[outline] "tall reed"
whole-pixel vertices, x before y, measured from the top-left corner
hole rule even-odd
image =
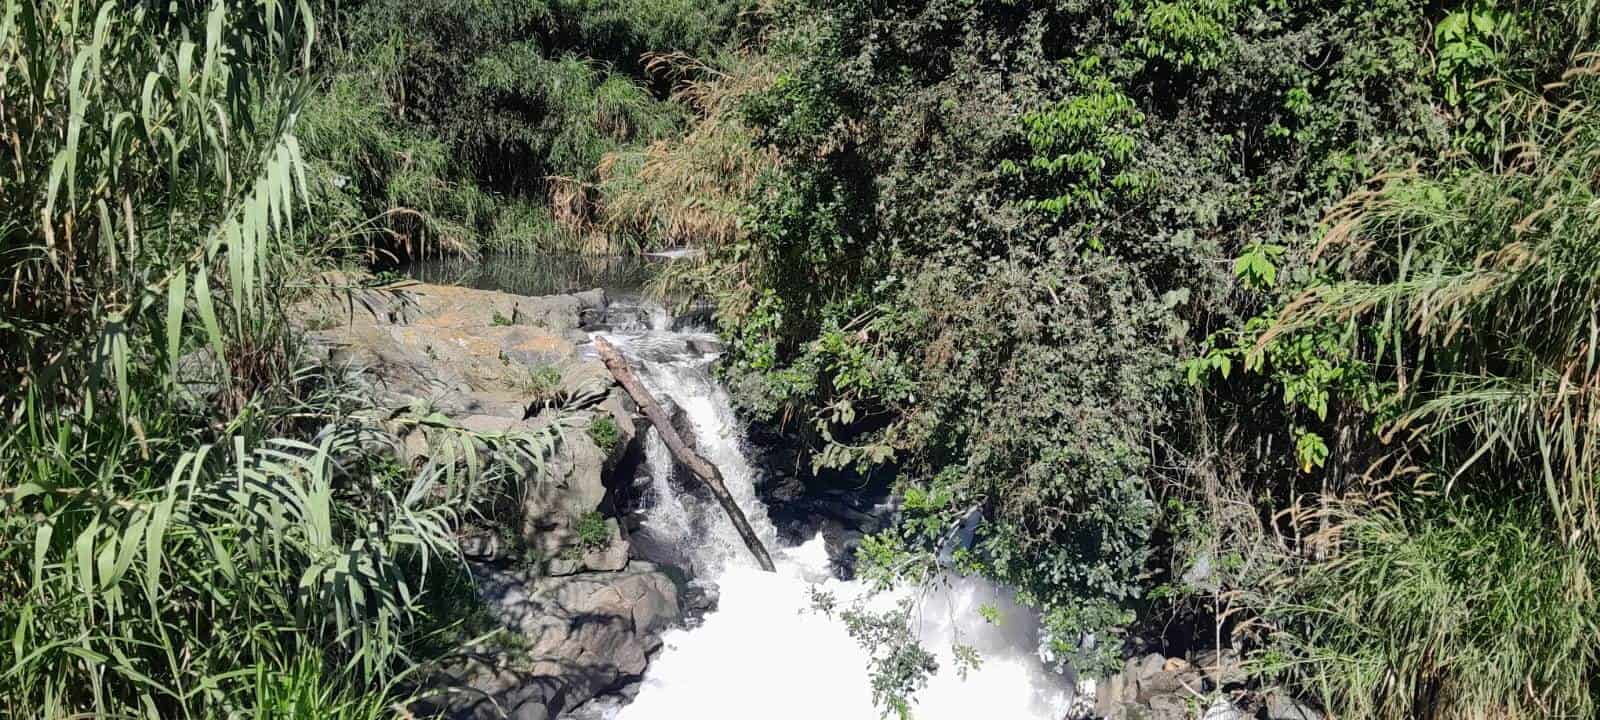
[[[316,19],[308,3],[182,0],[164,5],[66,0],[0,0],[0,359],[0,556],[0,717],[204,717],[284,714],[313,697],[370,717],[376,706],[343,700],[381,692],[406,667],[419,627],[417,610],[443,563],[458,562],[452,535],[456,518],[537,477],[559,428],[531,436],[477,435],[420,412],[364,413],[334,379],[308,369],[297,352],[291,312],[328,253],[326,227],[308,226],[317,190],[295,132],[307,86]],[[431,448],[420,468],[401,466],[395,433],[426,436]]]
[[[1268,608],[1287,653],[1268,657],[1343,717],[1454,719],[1592,717],[1600,700],[1592,679],[1600,664],[1595,579],[1600,560],[1600,363],[1595,341],[1600,322],[1600,202],[1593,179],[1600,170],[1600,57],[1586,54],[1559,82],[1531,92],[1509,89],[1503,108],[1519,125],[1487,158],[1459,156],[1426,171],[1414,170],[1381,178],[1334,210],[1318,252],[1322,277],[1288,304],[1259,341],[1258,349],[1316,332],[1343,340],[1341,349],[1381,384],[1379,466],[1388,482],[1358,488],[1365,498],[1324,498],[1328,509],[1318,514],[1325,557],[1290,559],[1292,581]]]

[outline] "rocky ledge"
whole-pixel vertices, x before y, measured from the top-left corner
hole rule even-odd
[[[1169,657],[1156,653],[1128,659],[1122,671],[1100,680],[1095,685],[1093,711],[1080,716],[1113,720],[1324,720],[1320,713],[1278,690],[1253,688],[1238,655],[1231,650],[1215,651],[1208,649],[1189,658]]]
[[[299,308],[306,335],[325,365],[343,374],[379,408],[422,407],[476,432],[539,431],[559,422],[560,439],[540,474],[523,483],[520,497],[501,503],[461,532],[461,546],[473,569],[479,596],[508,632],[490,647],[461,648],[460,659],[439,672],[440,693],[415,709],[417,714],[461,718],[550,719],[600,694],[620,690],[640,676],[664,629],[682,620],[681,577],[669,568],[631,559],[627,528],[618,521],[618,495],[631,480],[631,457],[638,456],[636,409],[592,353],[584,353],[589,331],[603,327],[608,301],[602,290],[535,298],[457,287],[419,284],[396,291],[361,290],[329,295]],[[419,433],[406,439],[401,462],[420,463],[432,449]]]
[[[441,715],[460,720],[548,720],[600,694],[623,691],[642,677],[650,656],[661,647],[660,633],[682,619],[678,587],[669,574],[651,563],[636,560],[620,571],[583,573],[567,576],[542,576],[525,569],[479,566],[473,570],[492,613],[520,640],[487,650],[467,652],[443,669],[445,692],[417,708],[417,715]]]

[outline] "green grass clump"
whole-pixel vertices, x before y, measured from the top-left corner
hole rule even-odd
[[[580,516],[576,525],[580,545],[588,550],[602,550],[610,545],[611,537],[605,518],[598,512],[590,511]]]
[[[591,420],[587,431],[589,436],[604,455],[610,456],[617,447],[621,439],[621,432],[615,421],[607,414],[602,413],[597,415]]]

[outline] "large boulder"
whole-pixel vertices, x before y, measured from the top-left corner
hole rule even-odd
[[[1203,651],[1195,656],[1195,664],[1204,674],[1210,686],[1214,688],[1226,688],[1244,684],[1249,679],[1238,651],[1226,648],[1221,650],[1209,650]]]
[[[1113,720],[1176,720],[1196,717],[1211,709],[1205,702],[1204,679],[1199,670],[1185,658],[1169,658],[1159,653],[1151,653],[1141,657],[1127,659],[1122,671],[1099,680],[1095,683],[1093,716]]]
[[[633,562],[621,571],[550,577],[528,571],[479,566],[474,568],[482,596],[492,612],[518,640],[507,650],[476,653],[446,670],[447,684],[455,686],[427,706],[417,708],[421,714],[440,714],[459,720],[484,720],[507,717],[548,720],[600,694],[621,688],[641,678],[649,658],[661,645],[660,634],[683,618],[678,588],[670,576],[649,563]]]

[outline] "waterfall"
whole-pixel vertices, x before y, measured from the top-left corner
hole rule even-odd
[[[668,451],[651,429],[645,440],[645,466],[649,476],[648,510],[634,540],[675,559],[700,581],[717,585],[720,604],[695,628],[669,631],[633,702],[606,711],[616,720],[741,720],[749,716],[778,720],[878,720],[883,714],[872,702],[867,653],[847,633],[843,623],[812,608],[813,590],[831,593],[842,606],[859,599],[876,609],[890,609],[912,589],[869,597],[864,584],[834,578],[821,535],[794,547],[783,544],[755,491],[761,475],[748,457],[741,427],[724,390],[711,373],[715,337],[703,332],[669,330],[671,322],[652,312],[647,330],[635,325],[606,338],[632,359],[650,393],[678,408],[699,453],[719,468],[731,494],[772,553],[777,573],[761,572],[714,500],[683,492]],[[975,578],[957,578],[943,587],[918,595],[916,621],[922,644],[938,654],[939,670],[919,694],[913,711],[918,720],[1060,720],[1074,697],[1068,679],[1046,667],[1039,657],[1037,618],[994,584]],[[954,641],[975,648],[982,654],[982,665],[961,677],[949,652]],[[978,611],[983,604],[999,609],[1000,621],[990,625]]]

